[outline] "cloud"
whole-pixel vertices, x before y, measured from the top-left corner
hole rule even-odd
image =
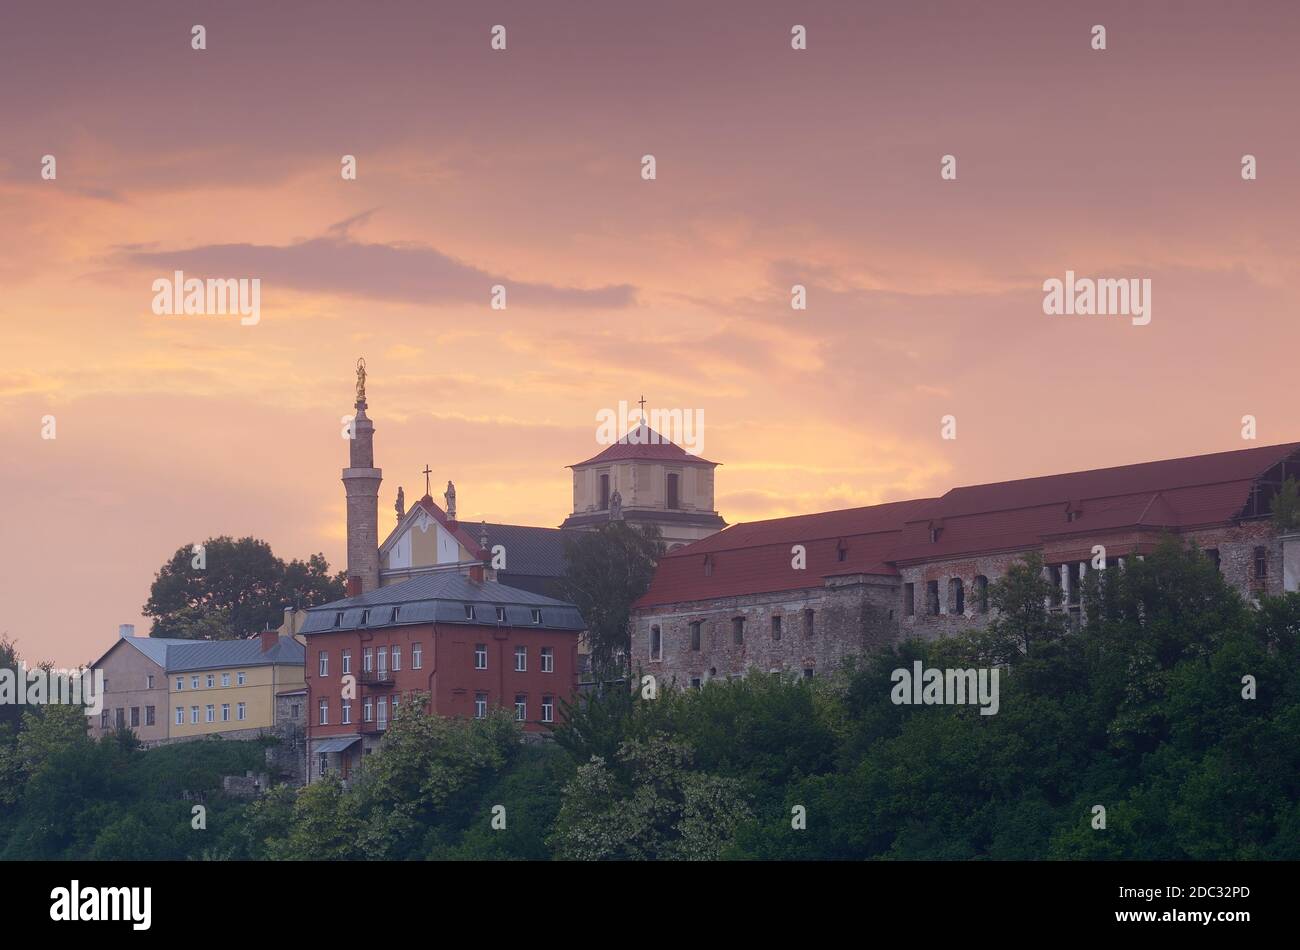
[[[369,210],[330,227],[328,235],[280,246],[244,243],[204,245],[173,251],[126,250],[122,260],[128,266],[166,271],[183,270],[188,276],[259,277],[266,291],[279,285],[314,293],[330,293],[425,304],[488,303],[493,284],[506,286],[508,307],[619,309],[634,305],[636,289],[627,284],[580,288],[530,282],[513,282],[501,273],[493,273],[455,259],[430,246],[413,244],[364,243],[353,238],[351,232],[373,213]]]

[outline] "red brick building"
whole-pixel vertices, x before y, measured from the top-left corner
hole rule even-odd
[[[1300,477],[1300,442],[1090,471],[957,488],[940,497],[737,525],[664,556],[649,590],[635,605],[632,641],[632,665],[681,686],[697,686],[715,676],[737,676],[753,669],[811,676],[834,669],[849,655],[866,652],[904,637],[934,638],[987,622],[987,587],[1026,553],[1038,551],[1057,590],[1049,606],[1079,620],[1082,611],[1081,587],[1100,545],[1107,568],[1150,552],[1167,532],[1194,541],[1215,560],[1226,579],[1246,596],[1277,594],[1300,587],[1300,533],[1281,537],[1270,524],[1271,499],[1287,478]]]
[[[301,631],[306,640],[306,697],[310,780],[337,769],[346,780],[377,745],[399,705],[416,692],[428,694],[432,713],[483,719],[492,707],[510,708],[527,732],[545,731],[557,718],[559,699],[569,699],[578,685],[577,640],[585,625],[575,606],[486,579],[482,567],[468,571],[428,574],[309,610]]]

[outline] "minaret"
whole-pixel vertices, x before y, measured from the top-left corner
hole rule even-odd
[[[347,594],[353,596],[379,588],[378,517],[378,492],[383,472],[374,466],[373,443],[374,424],[366,415],[365,378],[366,374],[364,358],[357,363],[356,411],[350,443],[350,465],[341,472],[347,499]]]

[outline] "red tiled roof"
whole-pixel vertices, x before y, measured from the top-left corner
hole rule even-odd
[[[584,461],[568,467],[573,468],[598,463],[629,460],[660,461],[677,461],[715,466],[719,464],[690,454],[643,423],[617,442],[609,446],[597,455]]]
[[[822,587],[827,576],[860,573],[890,576],[898,572],[886,559],[908,517],[932,502],[931,498],[735,525],[664,556],[658,564],[650,589],[635,603],[638,607],[708,598]],[[792,568],[792,546],[798,542],[806,548],[806,570]],[[839,560],[840,542],[844,542],[845,560]],[[711,561],[711,574],[706,574],[705,558]]]
[[[1241,515],[1256,481],[1284,460],[1300,460],[1300,442],[1273,446],[952,489],[942,497],[735,525],[662,557],[649,590],[635,605],[639,607],[823,586],[826,577],[852,573],[895,575],[897,564],[989,552],[1027,550],[1041,546],[1045,540],[1133,528],[1178,530],[1229,522]],[[806,544],[808,563],[804,572],[791,569],[791,547],[794,543]],[[846,561],[837,559],[841,540],[846,546]],[[711,559],[712,575],[705,574],[705,556]],[[931,541],[931,528],[939,529],[937,540]],[[1074,520],[1067,519],[1067,510],[1077,512]]]

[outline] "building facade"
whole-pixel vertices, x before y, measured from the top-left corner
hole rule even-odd
[[[584,627],[580,613],[572,605],[490,580],[481,565],[467,574],[444,572],[427,574],[356,597],[309,609],[302,629],[307,641],[306,709],[310,780],[336,770],[346,782],[381,741],[397,709],[415,694],[426,694],[430,713],[484,719],[491,709],[508,708],[527,732],[545,732],[558,718],[560,701],[570,699],[578,682],[577,641]]]
[[[277,716],[276,693],[303,687],[303,644],[272,631],[247,640],[196,640],[135,637],[133,625],[122,625],[117,642],[90,668],[104,672],[104,708],[91,725],[91,735],[102,736],[122,728],[130,728],[144,745],[221,735],[227,738],[253,738],[286,725]]]
[[[932,639],[982,626],[989,619],[988,587],[1029,552],[1040,553],[1055,591],[1048,605],[1078,623],[1082,618],[1082,584],[1095,562],[1111,569],[1150,552],[1169,534],[1197,544],[1217,564],[1226,581],[1248,597],[1275,595],[1300,588],[1300,534],[1280,534],[1270,521],[1271,500],[1286,479],[1300,477],[1300,442],[1217,454],[953,489],[941,497],[738,525],[663,557],[649,591],[637,602],[633,617],[632,660],[635,667],[682,686],[699,685],[716,676],[740,676],[753,669],[809,676],[836,669],[844,659],[908,637]]]

